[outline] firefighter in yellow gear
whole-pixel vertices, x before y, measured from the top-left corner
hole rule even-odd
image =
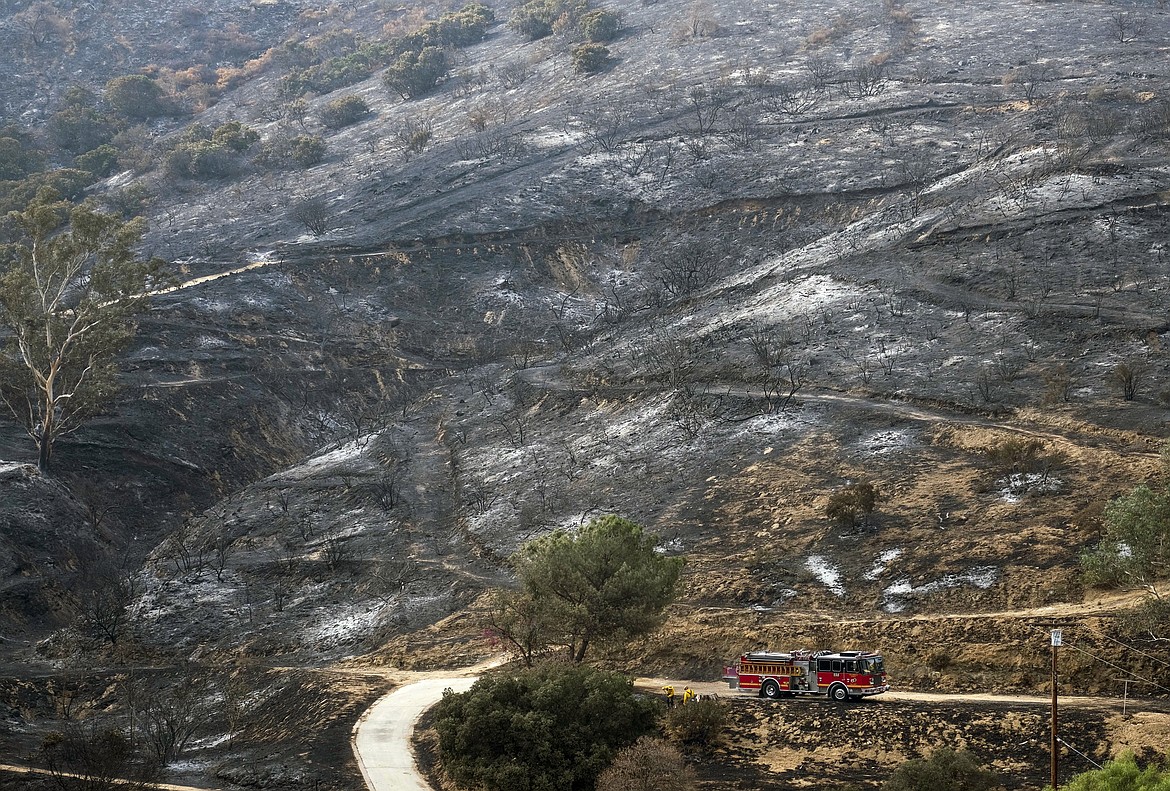
[[[663,687],[662,689],[666,695],[666,698],[668,709],[673,708],[675,701],[675,689],[671,684]]]
[[[696,696],[694,692],[689,686],[684,688],[684,691],[682,699],[682,703],[684,704],[694,701]]]

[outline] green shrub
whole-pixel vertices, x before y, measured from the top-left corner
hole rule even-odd
[[[348,95],[332,101],[321,110],[320,117],[322,124],[331,129],[339,129],[356,123],[367,115],[370,110],[368,103],[362,97],[355,95]]]
[[[324,160],[327,152],[326,144],[320,136],[312,135],[302,135],[292,139],[290,149],[290,156],[293,162],[303,168],[307,168]]]
[[[684,747],[701,750],[708,750],[718,743],[726,727],[729,711],[726,703],[717,699],[703,699],[676,706],[669,710],[666,719],[665,728],[668,735],[673,741]]]
[[[220,126],[213,132],[210,139],[214,144],[225,147],[239,153],[245,152],[260,139],[259,133],[237,121],[231,121]]]
[[[99,112],[95,107],[68,105],[50,116],[47,122],[47,131],[54,144],[67,151],[77,154],[92,150],[104,144],[109,143],[116,133],[116,126],[106,114]]]
[[[164,162],[164,171],[173,178],[187,178],[203,180],[225,179],[235,175],[240,170],[240,164],[237,154],[226,146],[209,141],[180,143],[166,155]]]
[[[386,85],[406,99],[416,98],[433,92],[440,80],[447,76],[450,66],[446,53],[440,48],[433,46],[426,46],[419,50],[404,52],[395,63],[386,69],[382,78]]]
[[[1077,776],[1068,784],[1064,786],[1063,791],[1170,791],[1170,767],[1147,766],[1143,769],[1139,767],[1133,753],[1124,753],[1118,758],[1108,762],[1100,769],[1085,772]]]
[[[6,216],[9,211],[24,211],[42,189],[49,188],[64,200],[74,201],[81,198],[86,187],[94,182],[93,173],[84,170],[64,168],[31,174],[20,181],[0,181],[0,216]]]
[[[105,144],[76,157],[74,163],[78,169],[90,172],[97,179],[105,178],[115,172],[118,166],[118,151],[113,145]]]
[[[620,19],[616,14],[602,10],[596,10],[583,15],[578,23],[581,31],[590,42],[599,43],[612,41],[617,35],[620,29]]]
[[[574,47],[571,55],[574,70],[579,73],[590,74],[600,72],[608,65],[610,58],[610,50],[602,44],[586,43]]]
[[[480,41],[495,21],[494,13],[487,6],[474,2],[455,12],[448,12],[414,32],[389,41],[364,43],[355,47],[352,42],[340,44],[341,52],[314,63],[325,43],[319,41],[317,47],[308,47],[304,44],[283,46],[278,56],[292,71],[281,80],[280,91],[284,96],[295,97],[311,91],[322,94],[347,87],[370,77],[379,69],[394,65],[407,53],[419,53],[427,48],[463,47]],[[425,91],[411,95],[423,95]]]
[[[464,47],[481,41],[488,29],[495,21],[495,15],[491,8],[477,2],[472,2],[456,12],[444,13],[437,21],[429,23],[420,30],[418,35],[425,39],[424,43],[442,46]]]
[[[41,152],[37,150],[24,140],[24,136],[14,132],[11,136],[6,134],[0,135],[0,180],[16,180],[38,171],[44,167],[44,158]]]
[[[144,75],[127,75],[110,80],[105,86],[104,101],[115,112],[131,121],[140,121],[173,114],[177,108],[154,80]]]
[[[994,773],[980,765],[974,755],[966,751],[958,751],[948,748],[939,748],[926,759],[913,759],[902,763],[882,786],[882,791],[989,791],[1000,786],[998,779]]]
[[[187,127],[179,138],[180,142],[165,156],[164,171],[173,178],[188,178],[204,180],[226,179],[236,175],[242,168],[241,156],[259,140],[259,133],[238,121],[230,121],[213,130],[202,124],[196,123]]]
[[[552,34],[555,25],[574,26],[587,7],[584,0],[530,0],[515,9],[507,25],[520,35],[530,40],[536,40]]]
[[[484,675],[467,693],[446,693],[436,708],[436,727],[443,766],[456,785],[494,791],[512,791],[516,789],[549,789],[590,788],[618,751],[653,730],[658,706],[653,700],[635,694],[629,678],[577,664],[553,663],[513,674]]]

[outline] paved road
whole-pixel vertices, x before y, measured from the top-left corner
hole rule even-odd
[[[425,710],[440,699],[445,689],[450,688],[458,692],[465,691],[471,687],[477,677],[423,679],[399,688],[377,701],[355,725],[353,743],[354,753],[370,791],[433,791],[417,771],[410,745],[414,725]]]

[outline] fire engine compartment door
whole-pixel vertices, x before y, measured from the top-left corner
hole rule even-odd
[[[826,688],[834,682],[843,681],[845,677],[843,660],[839,659],[817,659],[817,686],[820,688]]]

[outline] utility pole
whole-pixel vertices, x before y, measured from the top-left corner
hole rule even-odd
[[[1058,740],[1058,721],[1057,714],[1058,697],[1057,650],[1062,644],[1062,629],[1052,629],[1050,634],[1051,639],[1051,736],[1050,748],[1051,753],[1050,770],[1050,783],[1052,791],[1056,791],[1058,780],[1059,749]]]

